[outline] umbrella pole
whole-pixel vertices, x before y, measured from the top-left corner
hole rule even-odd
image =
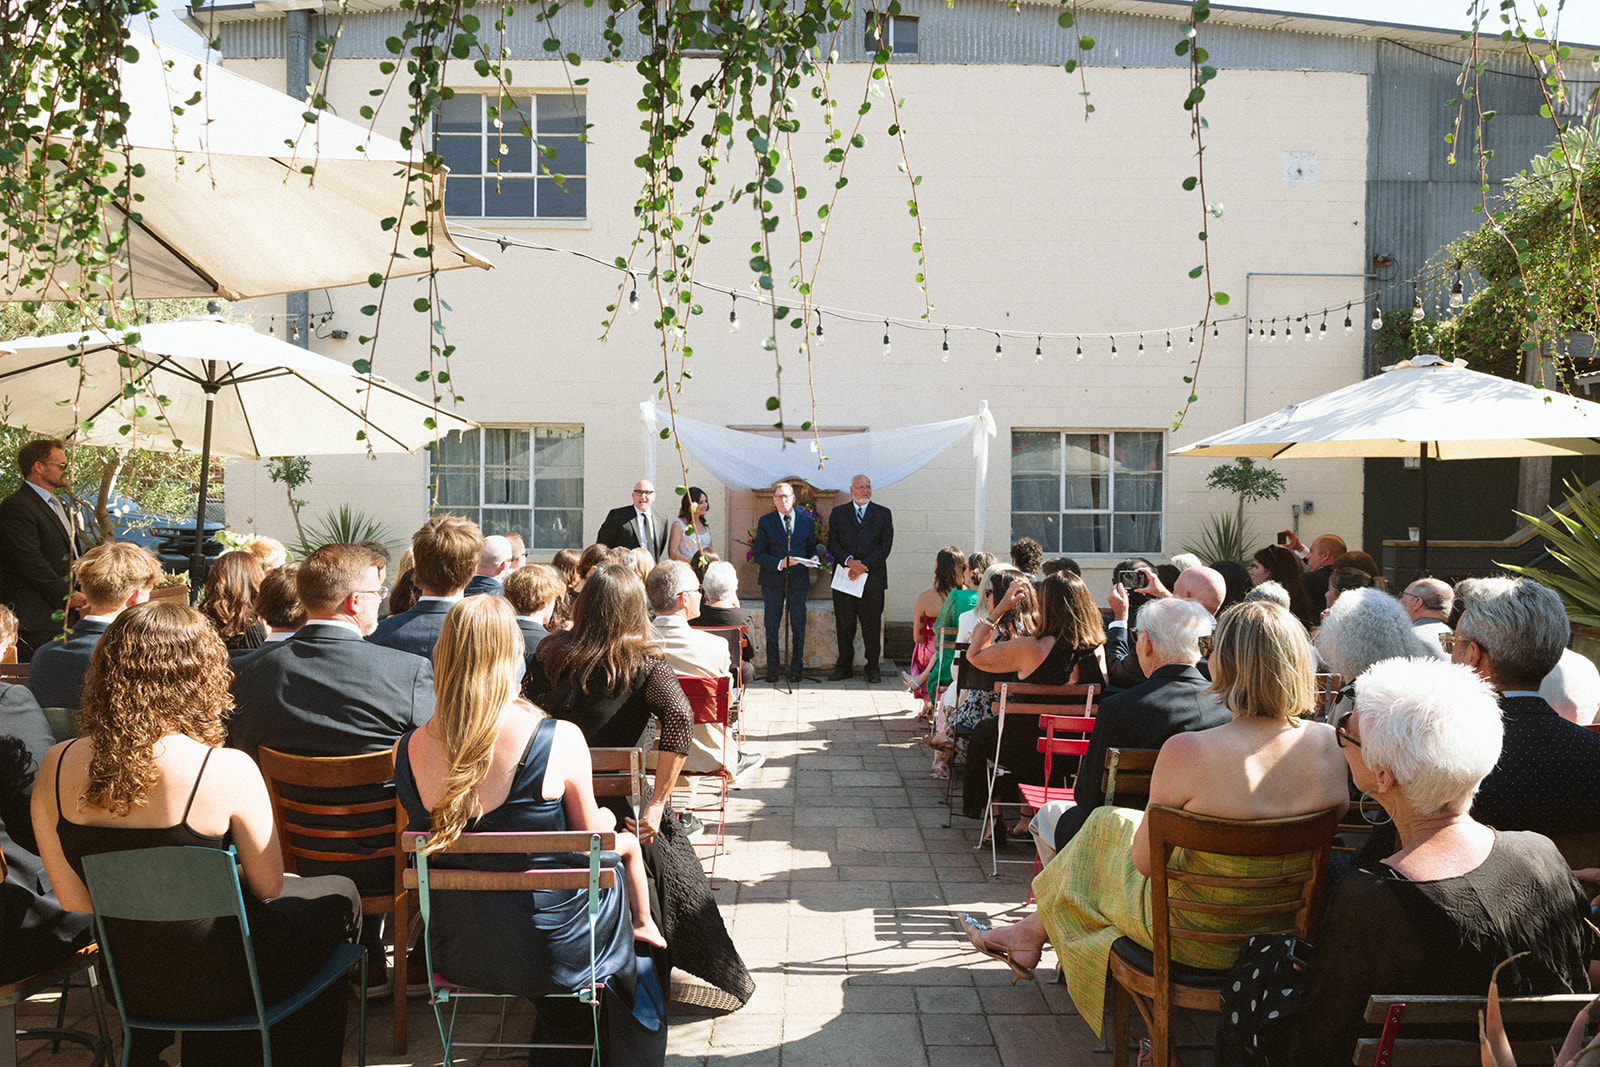
[[[219,386],[208,382],[204,384],[206,402],[201,455],[202,463],[200,475],[195,533],[190,561],[189,578],[192,603],[198,601],[202,582],[201,574],[204,562],[203,545],[209,474],[209,462],[214,406]]]
[[[1428,577],[1427,555],[1428,535],[1427,521],[1428,517],[1428,471],[1429,459],[1427,442],[1423,442],[1420,447],[1419,461],[1420,483],[1420,509],[1417,577]]]

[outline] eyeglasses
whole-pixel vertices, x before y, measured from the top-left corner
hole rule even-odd
[[[381,600],[388,596],[390,590],[387,586],[382,586],[373,590],[352,590],[352,595],[360,595],[371,594],[375,595]]]
[[[1348,732],[1347,724],[1356,712],[1347,712],[1338,719],[1336,727],[1336,741],[1342,749],[1347,745],[1361,748],[1361,742]]]
[[[1460,635],[1455,633],[1442,633],[1438,635],[1438,642],[1442,650],[1448,655],[1452,653],[1454,648],[1459,641],[1464,640]]]
[[[1202,657],[1207,658],[1212,654],[1214,643],[1213,635],[1207,634],[1199,637],[1197,642],[1200,653]]]
[[[655,490],[633,490],[632,493],[637,496],[651,496],[655,495]]]

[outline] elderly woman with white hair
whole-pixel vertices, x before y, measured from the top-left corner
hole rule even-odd
[[[1501,994],[1538,995],[1588,991],[1587,962],[1592,945],[1588,901],[1552,841],[1536,833],[1497,831],[1472,819],[1471,810],[1476,789],[1500,757],[1503,727],[1493,688],[1465,668],[1431,657],[1387,660],[1370,668],[1355,681],[1354,709],[1340,717],[1336,730],[1356,786],[1375,799],[1391,819],[1404,846],[1386,860],[1357,868],[1340,880],[1325,914],[1296,1036],[1295,1064],[1349,1064],[1369,995],[1376,993],[1483,995],[1495,966],[1525,952],[1499,974]]]
[[[1374,663],[1393,658],[1443,658],[1442,650],[1420,637],[1412,627],[1410,619],[1394,597],[1376,588],[1350,589],[1340,595],[1324,616],[1314,642],[1317,653],[1328,669],[1348,680],[1358,676]]]
[[[703,597],[700,613],[693,622],[696,627],[723,627],[744,626],[745,636],[740,656],[742,684],[749,685],[755,678],[753,636],[756,631],[748,614],[741,609],[737,593],[737,573],[732,563],[719,560],[707,566],[701,582]]]

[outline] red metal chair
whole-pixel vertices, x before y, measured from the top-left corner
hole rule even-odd
[[[728,735],[731,712],[731,678],[727,676],[712,678],[678,675],[677,679],[692,707],[695,725],[720,725],[723,735],[722,766],[714,771],[681,771],[680,778],[719,778],[716,804],[694,804],[692,790],[690,801],[683,810],[695,812],[717,811],[716,833],[709,841],[695,841],[696,847],[711,847],[711,866],[707,876],[713,887],[716,857],[726,850],[725,833],[727,795],[732,776],[731,763],[737,760],[737,749],[730,750]]]

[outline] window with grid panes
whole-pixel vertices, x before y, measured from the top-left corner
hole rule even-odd
[[[586,100],[582,94],[558,92],[498,97],[493,94],[458,92],[441,103],[434,127],[434,147],[449,170],[445,193],[445,213],[449,217],[550,218],[586,218],[586,145],[583,140]],[[525,124],[532,132],[532,138],[521,131]]]
[[[437,492],[437,511],[467,517],[477,522],[485,534],[519,533],[530,551],[553,551],[565,548],[583,549],[583,430],[582,426],[542,425],[514,427],[497,426],[450,434],[439,441],[433,452],[433,477]]]
[[[1032,537],[1044,547],[1046,555],[1101,553],[1124,555],[1162,552],[1164,434],[1160,431],[1061,431],[1015,430],[1012,434],[1011,538]]]

